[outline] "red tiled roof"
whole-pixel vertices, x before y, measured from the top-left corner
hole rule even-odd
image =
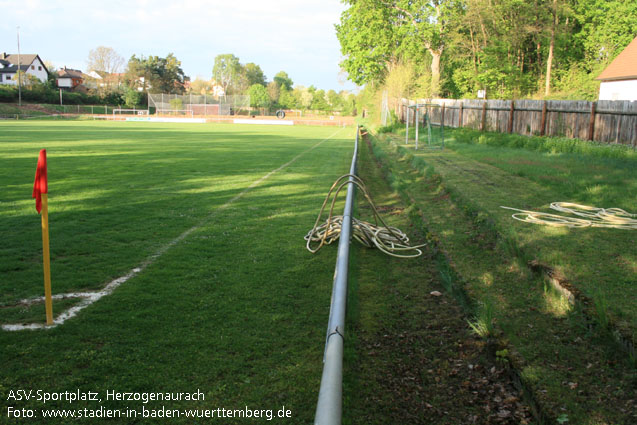
[[[614,80],[637,79],[637,36],[611,63],[597,78],[597,80],[603,80],[607,81]]]

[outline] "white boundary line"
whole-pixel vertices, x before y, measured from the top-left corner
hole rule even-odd
[[[89,292],[55,294],[54,299],[75,298],[83,298],[81,302],[59,314],[54,320],[52,326],[39,323],[29,324],[3,324],[2,329],[6,331],[13,331],[47,329],[51,329],[63,324],[67,320],[75,316],[82,310],[105,296],[109,295],[118,287],[140,273],[153,263],[166,252],[205,224],[219,212],[225,209],[242,197],[249,191],[270,177],[293,163],[303,156],[338,134],[343,129],[339,129],[334,133],[296,156],[291,160],[253,182],[241,192],[219,207],[197,224],[184,232],[152,254],[138,266],[134,268],[124,275],[109,282],[101,291]],[[29,305],[43,301],[44,297],[33,298],[21,300],[18,305]]]

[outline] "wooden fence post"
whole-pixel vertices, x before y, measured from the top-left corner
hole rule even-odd
[[[544,101],[543,103],[541,119],[540,128],[540,136],[544,136],[546,134],[546,130],[547,110],[547,101]]]
[[[594,141],[595,122],[596,108],[596,102],[592,102],[591,107],[589,126],[588,136],[588,140],[592,141],[593,139]]]
[[[485,131],[486,129],[486,117],[487,105],[487,101],[485,100],[482,106],[481,128],[481,131]]]
[[[460,102],[459,109],[459,115],[458,124],[458,128],[462,128],[463,118],[463,102]]]
[[[513,132],[513,128],[514,110],[514,102],[512,99],[510,107],[510,113],[508,121],[508,125],[507,129],[509,134],[511,134]]]
[[[441,119],[440,121],[441,127],[444,127],[445,113],[445,106],[444,102],[441,106]]]

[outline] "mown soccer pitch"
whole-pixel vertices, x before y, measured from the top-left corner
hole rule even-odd
[[[7,418],[9,408],[35,414],[35,423],[66,423],[67,419],[43,419],[42,408],[85,409],[83,415],[105,408],[121,416],[112,423],[135,423],[121,414],[128,409],[200,409],[272,410],[275,417],[281,408],[298,424],[312,421],[322,367],[323,339],[328,316],[335,254],[325,250],[314,256],[305,250],[304,234],[310,229],[329,185],[349,168],[355,134],[354,128],[125,123],[77,121],[0,122],[0,322],[41,324],[45,322],[44,303],[22,304],[21,300],[43,296],[41,224],[31,194],[39,149],[47,148],[48,157],[50,243],[53,294],[97,292],[114,280],[134,273],[114,291],[52,329],[0,331],[0,384],[2,421],[23,421]],[[206,395],[197,399],[146,403],[117,399],[116,393],[198,393]],[[83,301],[81,297],[53,300],[54,317]],[[102,403],[91,400],[68,401],[67,391],[98,394]],[[22,389],[33,390],[32,397],[17,397]],[[46,404],[36,394],[54,394]],[[193,419],[181,418],[170,423],[193,423]]]

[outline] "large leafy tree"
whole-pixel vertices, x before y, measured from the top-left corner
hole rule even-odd
[[[341,50],[345,57],[341,65],[348,74],[350,80],[359,85],[378,83],[382,81],[390,64],[395,61],[399,52],[397,49],[401,46],[401,37],[391,18],[392,12],[390,8],[384,6],[380,1],[366,0],[354,1],[345,1],[350,7],[343,12],[340,20],[340,24],[336,25],[336,34],[341,46]]]
[[[266,85],[266,79],[265,75],[260,66],[254,63],[247,63],[242,67],[242,71],[247,83],[248,87],[256,84],[260,84],[264,86]]]
[[[113,48],[104,46],[99,46],[94,49],[90,50],[87,62],[87,71],[102,71],[110,74],[120,72],[125,61],[123,57],[118,54]]]
[[[345,0],[351,6],[341,15],[341,22],[336,28],[342,52],[346,57],[342,64],[352,80],[358,84],[381,82],[401,56],[418,56],[428,52],[431,77],[431,96],[439,95],[440,87],[441,59],[446,45],[447,25],[450,16],[460,2],[451,0]]]
[[[185,76],[181,67],[181,63],[171,52],[164,58],[157,56],[151,56],[147,58],[143,56],[139,57],[133,54],[128,63],[128,69],[126,75],[126,79],[131,87],[140,88],[144,91],[151,89],[157,93],[169,93],[180,94],[184,92],[184,84]]]
[[[232,54],[220,54],[215,57],[212,72],[212,77],[223,87],[226,94],[229,94],[239,85],[242,74],[242,67],[239,61],[239,58]]]
[[[255,107],[268,107],[270,104],[270,98],[268,94],[267,90],[263,85],[259,84],[255,84],[249,87],[248,93],[250,97],[250,106]]]
[[[284,89],[289,91],[292,90],[293,82],[292,80],[285,71],[280,71],[274,76],[273,81],[277,83],[280,88]]]

